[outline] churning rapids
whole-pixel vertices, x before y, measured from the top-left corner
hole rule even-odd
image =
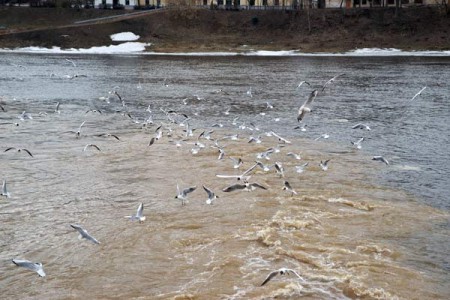
[[[120,299],[356,299],[449,299],[449,188],[448,139],[450,58],[427,57],[165,57],[114,55],[23,54],[2,53],[0,62],[0,141],[1,179],[6,181],[9,197],[0,197],[0,291],[5,299],[115,298]],[[257,182],[268,190],[222,192],[224,188],[238,182],[232,178],[218,178],[217,174],[240,174],[257,160],[270,166],[279,161],[284,168],[284,179],[273,167],[268,171],[255,167],[248,182]],[[314,88],[320,91],[302,122],[297,122],[297,110]],[[25,259],[43,264],[46,277],[13,264],[12,259]],[[196,185],[185,206],[176,198],[177,184],[182,188]],[[82,225],[100,244],[78,239],[78,233],[70,224]],[[300,275],[277,275],[261,287],[269,273],[284,267],[294,270]],[[134,213],[141,202],[144,206],[144,223],[123,218]],[[208,206],[204,185],[220,196]],[[268,159],[256,156],[269,148],[275,149]],[[372,130],[352,129],[358,122],[368,124]],[[218,148],[213,147],[215,139],[223,147],[224,157],[220,160]],[[235,170],[231,158],[242,158],[243,165]],[[321,87],[328,79],[343,73],[322,91]],[[375,155],[382,155],[390,164],[372,160]],[[286,180],[297,194],[282,189]],[[270,131],[292,142],[282,144]],[[330,160],[326,172],[318,164],[324,160]],[[350,144],[362,138],[361,150]],[[261,139],[261,143],[248,143],[250,136]],[[212,130],[210,140],[198,135]],[[225,139],[230,134],[239,134],[238,140]],[[150,142],[160,131],[163,135],[149,146]],[[295,166],[309,165],[299,174]],[[195,129],[192,136],[187,136],[186,129]],[[297,87],[303,79],[311,84]],[[289,152],[300,154],[300,159],[293,157]],[[410,101],[424,87],[423,93]]]

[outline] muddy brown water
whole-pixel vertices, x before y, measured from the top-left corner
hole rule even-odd
[[[29,149],[34,157],[13,151],[1,152],[2,179],[6,179],[11,198],[0,198],[0,258],[1,262],[0,289],[6,299],[75,299],[84,298],[149,299],[378,299],[443,299],[448,297],[445,246],[448,239],[448,212],[439,205],[428,203],[401,186],[383,184],[384,175],[391,167],[415,165],[410,161],[405,165],[399,157],[388,166],[371,160],[373,151],[355,149],[336,136],[340,126],[347,127],[354,124],[342,121],[342,114],[335,114],[334,121],[328,122],[331,138],[315,140],[326,128],[319,128],[318,117],[332,119],[318,107],[311,115],[310,130],[302,134],[295,128],[295,110],[279,97],[281,91],[263,93],[262,77],[247,85],[248,74],[258,77],[265,68],[286,74],[295,60],[241,60],[209,59],[204,65],[197,59],[147,58],[125,57],[70,57],[78,62],[78,69],[69,69],[61,56],[9,55],[4,61],[20,61],[26,68],[12,68],[2,79],[2,104],[7,110],[0,113],[1,122],[19,122],[19,126],[1,124],[0,140],[2,148],[13,146]],[[217,178],[216,174],[238,174],[253,164],[257,153],[278,145],[278,139],[263,134],[272,129],[291,141],[262,163],[282,162],[286,175],[282,179],[273,168],[267,172],[257,168],[248,180],[265,186],[268,190],[222,192],[223,188],[235,183],[233,179]],[[239,141],[222,140],[218,143],[224,147],[226,157],[220,161],[212,140],[199,139],[207,146],[194,155],[191,151],[200,132],[213,129],[212,139],[219,139],[233,133],[240,133]],[[159,108],[187,112],[191,118],[190,125],[197,128],[193,137],[186,137],[185,127],[170,122]],[[41,279],[36,273],[16,267],[11,261],[15,257],[43,263],[47,276]],[[229,72],[217,79],[222,83],[234,75],[240,78],[237,84],[199,84],[209,67],[213,76],[221,67]],[[259,287],[270,272],[283,267],[295,269],[304,280],[291,276],[277,276],[264,286]],[[97,245],[79,239],[70,224],[80,224],[102,243]],[[177,183],[180,187],[197,186],[185,206],[175,197]],[[141,201],[144,205],[145,223],[131,222],[123,217],[135,212]],[[113,75],[104,83],[107,67],[117,61],[119,71],[127,70],[129,76]],[[97,98],[107,95],[117,85],[116,89],[126,102],[126,109],[114,95],[109,104]],[[203,184],[220,196],[212,205],[207,205]],[[149,142],[162,122],[163,137],[150,146]],[[245,163],[239,170],[235,170],[229,157],[241,157]],[[154,124],[143,125],[149,103],[154,117]],[[284,179],[299,193],[294,195],[282,190]],[[249,135],[262,135],[262,144],[247,143]],[[237,128],[251,122],[260,127],[260,131]],[[323,172],[318,163],[331,158],[329,170]],[[17,117],[26,109],[34,118],[21,121]],[[69,79],[63,76],[75,71],[89,76]],[[341,92],[337,82],[327,96],[332,98]],[[303,174],[296,173],[295,166],[310,163]],[[52,70],[60,77],[50,76],[48,63],[61,66]],[[322,66],[326,63],[307,59],[301,63]],[[95,136],[106,132],[118,135],[119,139]],[[288,152],[300,153],[301,161],[287,156]],[[215,90],[228,87],[228,95],[218,95]],[[265,110],[266,100],[274,104],[274,111]],[[85,121],[79,139],[73,133]],[[135,70],[120,64],[122,60],[134,64]],[[246,91],[251,86],[255,96],[247,99]],[[53,112],[56,101],[61,102],[60,113]],[[97,145],[101,150],[83,148],[90,143]],[[225,124],[224,128],[210,127],[216,121]],[[283,120],[291,110],[293,122]],[[101,109],[102,113],[85,112],[91,108]],[[346,87],[353,85],[347,77],[342,85]],[[222,114],[229,105],[232,109],[229,116]],[[235,116],[241,117],[235,127],[231,122]],[[180,148],[173,142],[185,138]],[[189,70],[196,63],[197,69]]]

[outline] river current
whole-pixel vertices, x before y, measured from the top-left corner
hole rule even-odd
[[[0,197],[0,291],[5,299],[117,298],[122,299],[355,299],[449,299],[449,215],[450,199],[448,154],[450,118],[449,97],[450,59],[446,57],[190,57],[177,56],[34,54],[2,53],[0,61],[0,142],[1,180],[6,180],[9,197]],[[239,182],[233,178],[220,178],[215,175],[238,175],[253,165],[257,159],[271,167],[268,172],[256,167],[247,181],[260,183],[266,190],[222,192],[224,188]],[[47,276],[43,278],[12,263],[13,258],[42,263]],[[297,111],[315,88],[319,92],[303,122],[297,122]],[[99,245],[80,239],[70,224],[79,224],[100,241]],[[182,188],[196,185],[185,206],[176,198],[177,184]],[[293,269],[300,275],[277,275],[264,286],[260,286],[269,273],[283,267]],[[139,203],[143,203],[146,220],[141,223],[123,218],[136,212]],[[208,187],[220,197],[210,205],[206,204],[207,195],[202,186]],[[272,166],[276,161],[284,167],[284,178]],[[243,165],[235,170],[231,158],[242,158]],[[269,148],[274,150],[267,159],[256,156]],[[283,190],[284,181],[288,181],[297,194]],[[367,124],[371,130],[351,129],[358,123]],[[389,161],[389,165],[371,159],[381,155]],[[329,159],[328,170],[322,170],[318,163]],[[306,163],[308,167],[300,174],[295,167]],[[224,157],[220,160],[217,145],[223,147]],[[336,75],[341,75],[322,89],[324,83]],[[360,150],[351,144],[363,138]],[[261,138],[261,143],[249,142],[250,137]],[[149,144],[160,130],[163,136]],[[289,141],[284,144],[272,132]],[[237,141],[227,137],[238,133]]]

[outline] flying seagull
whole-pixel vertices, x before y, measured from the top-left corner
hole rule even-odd
[[[76,138],[79,138],[81,134],[81,130],[84,125],[86,121],[83,121],[76,132]]]
[[[240,167],[243,163],[242,159],[240,158],[237,159],[232,157],[228,157],[233,161],[233,168],[235,169],[239,169]]]
[[[287,144],[291,144],[291,141],[288,140],[282,137],[275,133],[276,132],[271,131],[270,133],[277,138],[278,138],[279,142],[285,143]]]
[[[143,211],[144,207],[143,203],[140,203],[137,209],[136,215],[126,216],[124,217],[130,219],[131,221],[138,220],[140,222],[141,222],[145,221],[146,217],[144,216],[143,215]]]
[[[77,67],[76,63],[72,60],[70,59],[65,59],[66,61],[70,63],[75,67]]]
[[[364,141],[364,137],[362,137],[357,141],[355,142],[351,141],[351,144],[354,145],[357,149],[361,149],[362,148],[361,143]]]
[[[259,166],[264,172],[268,172],[270,170],[271,166],[265,165],[261,162],[260,161],[256,161],[257,166]]]
[[[306,85],[310,86],[310,83],[306,81],[300,81],[296,88],[296,89],[300,88],[303,84],[308,84]]]
[[[414,99],[420,95],[421,95],[421,94],[427,87],[426,86],[424,87],[409,100],[409,101],[413,101]]]
[[[328,164],[330,160],[330,159],[327,160],[319,162],[321,163],[319,164],[323,171],[327,171],[328,169]]]
[[[335,76],[329,80],[322,86],[322,90],[321,91],[323,92],[325,88],[328,84],[330,84],[335,81],[338,77],[345,75],[346,74],[339,74]]]
[[[379,161],[380,161],[386,164],[387,165],[389,165],[390,164],[388,160],[387,160],[382,156],[373,156],[372,160]]]
[[[60,104],[60,102],[57,102],[55,108],[54,112],[60,114],[60,108],[59,110]]]
[[[94,148],[98,150],[99,151],[101,151],[99,147],[97,145],[93,144],[88,144],[84,147],[83,152],[87,150],[89,148]]]
[[[15,259],[13,259],[12,262],[16,265],[20,267],[23,267],[32,271],[37,272],[37,274],[41,277],[45,277],[46,275],[43,269],[43,267],[42,263],[34,263],[27,260]]]
[[[100,242],[92,236],[83,228],[80,225],[70,224],[71,227],[75,229],[80,233],[79,238],[80,239],[85,238],[85,239],[90,241],[94,243],[95,244],[100,244]]]
[[[267,283],[273,278],[277,275],[288,275],[293,274],[303,281],[304,281],[302,277],[294,270],[286,268],[281,268],[281,269],[271,272],[266,278],[261,285],[262,286],[263,286]]]
[[[20,152],[25,151],[26,153],[32,157],[33,157],[32,153],[28,150],[23,148],[21,148],[10,147],[4,150],[4,152],[6,152],[12,150],[17,150],[17,152]]]
[[[284,190],[285,190],[291,193],[291,196],[295,195],[293,194],[297,195],[297,193],[291,186],[288,181],[284,181],[283,191]]]
[[[308,165],[308,162],[304,163],[304,164],[299,166],[295,166],[297,174],[298,173],[303,173]]]
[[[117,135],[108,133],[101,133],[103,134],[98,134],[95,136],[100,137],[111,137],[115,138],[115,139],[120,141],[119,137]]]
[[[368,131],[372,130],[371,129],[367,124],[359,123],[355,125],[351,128],[354,129],[364,129]]]
[[[208,196],[208,199],[206,200],[206,204],[213,204],[213,201],[218,198],[219,198],[215,193],[208,188],[203,185],[203,189],[204,189]]]
[[[285,155],[295,158],[296,160],[300,160],[301,158],[302,157],[298,154],[291,152],[289,152]]]
[[[282,177],[284,177],[284,169],[281,163],[282,162],[276,162],[274,165],[275,168],[277,173],[278,174]]]
[[[244,184],[235,184],[227,187],[222,190],[224,192],[230,192],[238,190],[252,191],[257,189],[256,188],[267,190],[267,188],[258,183],[254,182],[255,183],[250,183],[246,181],[244,181]]]
[[[175,199],[181,199],[182,206],[183,205],[185,205],[187,201],[187,194],[191,193],[192,192],[196,189],[196,186],[191,187],[183,189],[181,192],[177,183],[177,194],[175,197]]]
[[[304,117],[306,114],[307,113],[311,112],[310,104],[312,103],[312,102],[316,97],[319,91],[315,90],[311,92],[308,98],[303,105],[299,108],[298,113],[297,120],[298,122],[302,121]]]

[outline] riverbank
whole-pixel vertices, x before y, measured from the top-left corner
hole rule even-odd
[[[435,7],[419,7],[403,9],[396,18],[394,9],[361,9],[345,10],[333,9],[305,11],[269,11],[261,10],[225,11],[192,8],[151,11],[147,14],[131,16],[90,23],[74,23],[84,20],[120,14],[125,12],[98,10],[84,10],[29,8],[12,7],[0,9],[0,48],[13,48],[33,46],[49,48],[55,46],[65,49],[72,48],[88,48],[96,46],[106,46],[118,43],[111,41],[110,34],[130,31],[140,36],[139,42],[150,44],[145,50],[159,52],[195,52],[265,50],[298,50],[304,52],[344,52],[359,48],[395,48],[403,50],[450,50],[450,16],[444,14]]]

